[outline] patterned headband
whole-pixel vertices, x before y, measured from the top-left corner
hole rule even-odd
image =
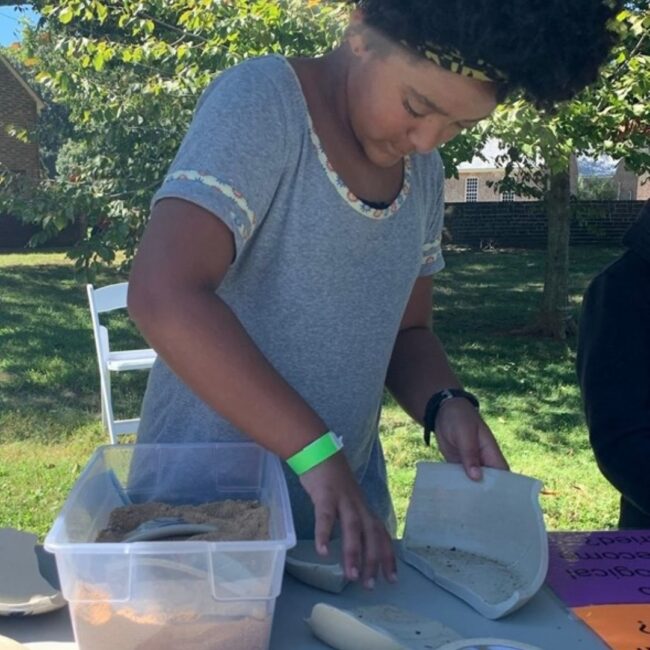
[[[401,41],[402,45],[410,49],[414,49],[428,60],[454,73],[473,78],[481,81],[500,82],[505,82],[508,76],[480,58],[473,62],[467,62],[459,51],[454,48],[442,46],[431,42],[427,42],[420,46],[413,46],[405,41]]]

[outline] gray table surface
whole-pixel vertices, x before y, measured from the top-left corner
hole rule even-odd
[[[340,595],[328,594],[301,584],[289,576],[285,576],[282,592],[277,602],[270,650],[324,650],[328,647],[313,637],[303,619],[308,617],[314,604],[321,601],[347,609],[378,604],[391,604],[439,621],[465,637],[489,636],[523,641],[546,650],[606,650],[607,646],[560,602],[549,588],[545,587],[521,609],[498,621],[485,619],[462,601],[432,583],[413,568],[400,562],[399,567],[399,584],[392,585],[379,581],[374,591],[367,591],[356,585],[351,585]],[[35,650],[73,650],[78,647],[74,643],[67,608],[55,612],[34,617],[12,618],[0,617],[0,634],[24,643]]]

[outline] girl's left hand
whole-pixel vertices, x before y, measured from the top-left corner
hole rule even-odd
[[[481,466],[509,470],[508,465],[491,430],[481,417],[477,409],[467,400],[461,397],[446,399],[441,406],[436,419],[435,435],[441,452],[448,462],[462,463],[466,473],[472,480],[478,480],[482,478]]]

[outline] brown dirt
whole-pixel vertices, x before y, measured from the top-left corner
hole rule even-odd
[[[88,603],[79,602],[70,604],[75,627],[76,637],[80,650],[190,650],[267,650],[272,620],[271,616],[219,617],[200,616],[191,611],[177,611],[173,615],[154,607],[139,612],[127,605],[122,606],[105,602]],[[93,593],[94,598],[101,594]]]
[[[78,583],[75,596],[70,605],[77,641],[81,650],[216,650],[267,650],[273,620],[264,604],[256,605],[252,602],[235,605],[233,610],[228,603],[218,603],[208,598],[207,611],[195,611],[192,606],[196,584],[190,581],[185,587],[182,578],[169,583],[162,580],[158,586],[160,597],[147,601],[127,602],[111,601],[111,594],[100,586]],[[218,526],[218,531],[184,539],[215,541],[242,541],[269,539],[269,509],[255,501],[226,500],[195,506],[172,506],[168,504],[153,502],[120,507],[111,513],[107,527],[100,532],[97,538],[97,542],[120,542],[140,524],[158,517],[181,517],[189,523],[210,523]],[[185,601],[188,606],[178,606]]]
[[[140,602],[137,609],[127,603],[109,602],[110,594],[100,588],[77,585],[76,599],[70,605],[79,650],[267,650],[273,619],[264,606],[256,608],[249,602],[248,609],[252,615],[228,615],[227,608],[218,615],[201,615],[189,609],[176,608],[172,612],[161,603],[149,602]],[[163,595],[170,586],[161,584],[160,588]]]
[[[205,523],[219,526],[217,531],[184,538],[189,540],[224,541],[242,541],[263,540],[269,538],[269,509],[256,501],[238,500],[225,500],[212,502],[196,506],[173,506],[165,503],[153,502],[123,506],[112,511],[107,527],[98,533],[97,542],[120,542],[132,531],[144,522],[161,517],[181,517],[189,523]]]

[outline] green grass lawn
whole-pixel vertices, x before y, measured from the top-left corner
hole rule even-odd
[[[495,432],[513,470],[538,477],[546,485],[541,500],[549,529],[593,529],[614,527],[617,519],[617,495],[598,473],[589,448],[574,373],[575,340],[564,343],[512,335],[511,331],[531,321],[542,292],[544,251],[447,251],[447,269],[436,278],[434,321],[436,328],[466,386],[480,397],[484,415]],[[99,383],[84,285],[75,280],[72,265],[62,253],[0,254],[0,493],[0,525],[33,531],[44,537],[73,482],[95,447],[109,441],[100,424]],[[423,446],[420,429],[388,398],[381,427],[399,521],[403,519],[417,460],[437,458],[436,452]],[[589,279],[620,252],[616,249],[583,248],[572,250],[571,303],[577,316],[582,293]],[[141,372],[114,380],[118,416],[130,416],[137,412],[145,380]],[[118,328],[116,342],[133,342],[138,337],[125,318],[112,320],[112,328]],[[115,274],[104,274],[96,280],[97,286],[124,279]]]

